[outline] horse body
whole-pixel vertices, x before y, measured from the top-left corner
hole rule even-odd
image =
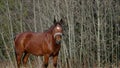
[[[18,53],[22,52],[20,53],[27,52],[37,56],[44,56],[42,55],[47,54],[52,55],[53,54],[54,55],[59,51],[60,47],[60,45],[57,45],[56,47],[55,40],[53,40],[53,36],[51,34],[44,32],[45,33],[41,33],[35,32],[37,33],[33,32],[25,32],[20,34],[16,37],[15,42],[16,47],[15,45],[16,50],[15,48],[16,53]]]
[[[32,54],[38,56],[44,56],[44,62],[43,67],[46,68],[47,68],[48,64],[49,57],[52,56],[53,58],[53,63],[55,68],[56,68],[57,64],[57,59],[59,52],[61,46],[59,42],[60,42],[62,33],[62,29],[59,23],[56,24],[51,27],[51,28],[46,31],[42,32],[24,32],[17,35],[14,42],[15,42],[15,46],[16,58],[18,66],[19,67],[20,67],[20,63],[23,53],[25,53],[23,57],[23,64],[26,65],[29,55]]]

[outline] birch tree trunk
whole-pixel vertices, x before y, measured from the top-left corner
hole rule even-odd
[[[97,33],[97,58],[98,64],[98,68],[100,68],[100,26],[101,28],[100,24],[101,26],[100,21],[100,1],[98,0],[96,0],[97,6],[97,27],[98,25],[97,30],[98,28]]]

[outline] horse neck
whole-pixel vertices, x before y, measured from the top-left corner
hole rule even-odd
[[[55,27],[55,25],[51,26],[47,31],[46,29],[45,33],[48,33],[54,36],[53,30]]]

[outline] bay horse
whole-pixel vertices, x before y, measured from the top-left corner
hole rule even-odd
[[[59,21],[57,22],[54,18],[54,25],[53,25],[47,30],[43,32],[24,32],[17,35],[16,36],[14,40],[15,48],[15,52],[17,64],[18,68],[20,68],[21,60],[21,58],[23,63],[26,67],[26,64],[28,60],[29,55],[32,54],[36,56],[42,56],[44,57],[43,66],[41,67],[46,68],[48,67],[48,63],[50,55],[52,58],[53,56],[53,64],[54,68],[58,67],[57,66],[57,61],[59,52],[61,45],[62,36],[63,32],[62,25],[63,21],[62,19]],[[23,55],[23,59],[22,57]]]

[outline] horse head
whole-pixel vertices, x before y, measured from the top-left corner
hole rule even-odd
[[[53,36],[56,42],[56,44],[60,44],[62,39],[63,31],[62,26],[63,22],[62,18],[60,21],[57,22],[54,18],[54,24],[55,26],[52,33],[53,33]]]

